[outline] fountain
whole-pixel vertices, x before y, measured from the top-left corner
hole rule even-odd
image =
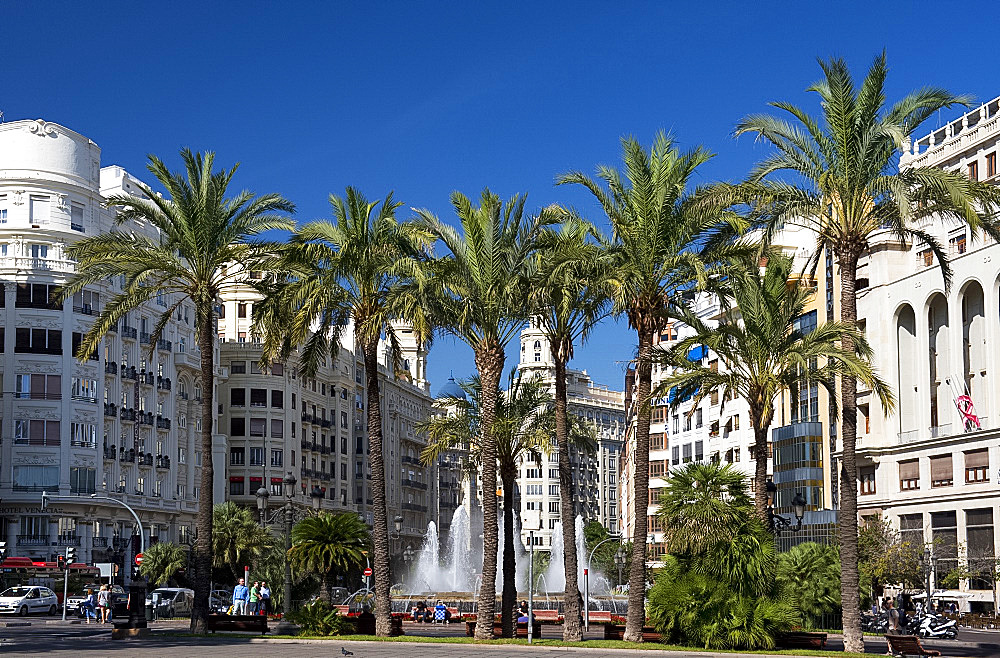
[[[561,520],[557,521],[553,530],[551,550],[551,558],[545,573],[545,580],[548,586],[547,591],[562,592],[565,587],[564,544]],[[579,589],[583,590],[583,571],[586,566],[588,554],[586,550],[583,530],[584,524],[582,516],[577,516],[574,525],[574,532],[577,556],[577,577]]]

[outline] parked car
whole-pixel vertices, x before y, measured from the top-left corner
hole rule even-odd
[[[147,596],[146,605],[153,605],[156,617],[190,616],[192,610],[194,594],[193,590],[185,588],[159,588],[154,590]]]
[[[211,613],[220,614],[226,614],[232,604],[232,592],[227,590],[211,590],[210,597],[209,608]]]
[[[24,616],[34,613],[39,613],[53,615],[58,612],[58,600],[56,595],[50,588],[39,586],[14,586],[0,593],[0,613],[17,614]]]

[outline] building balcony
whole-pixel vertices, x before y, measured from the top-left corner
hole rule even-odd
[[[331,453],[331,448],[324,445],[320,445],[319,449],[320,453],[326,455]]]
[[[119,457],[121,462],[126,463],[136,463],[136,453],[135,449],[127,449],[122,448],[119,452]]]
[[[170,391],[172,387],[172,382],[170,378],[159,376],[156,377],[156,383],[157,389],[164,391]]]
[[[139,424],[151,426],[154,425],[154,415],[150,412],[145,412],[139,411],[137,415]]]
[[[120,417],[122,421],[131,422],[136,422],[137,413],[135,409],[122,407],[120,411]]]
[[[159,339],[156,346],[157,350],[168,352],[172,352],[172,342],[168,340],[163,339]]]
[[[117,454],[117,449],[113,446],[105,446],[103,451],[103,455],[104,459],[110,461],[115,461]]]
[[[152,467],[154,462],[153,454],[149,453],[139,454],[137,457],[137,462],[139,466],[146,467]]]
[[[155,468],[160,469],[170,469],[170,457],[165,455],[158,455],[156,458]]]
[[[118,366],[117,362],[110,361],[105,363],[105,368],[104,370],[106,374],[114,375],[118,373]]]
[[[403,479],[401,482],[402,486],[416,489],[421,490],[427,490],[428,484],[417,481],[408,479]]]
[[[58,436],[54,437],[14,437],[13,442],[14,445],[40,446],[60,446],[60,440]]]
[[[121,334],[123,338],[132,339],[137,339],[137,329],[133,327],[123,325],[121,328]]]
[[[156,428],[159,430],[169,430],[171,427],[171,419],[160,416],[156,416]]]
[[[96,440],[89,439],[71,438],[71,446],[75,447],[96,448]]]
[[[419,458],[415,457],[405,456],[401,456],[401,462],[415,465],[422,466],[422,463]]]
[[[104,408],[104,416],[109,417],[114,417],[118,415],[118,410],[117,406],[113,403],[105,403]]]
[[[16,541],[18,546],[49,546],[49,539],[47,536],[31,535],[16,535]]]
[[[118,331],[118,327],[117,323],[116,323],[109,325],[108,332],[111,333],[117,333]]]
[[[145,344],[151,344],[151,337],[150,333],[146,332],[140,332],[139,337],[140,343]]]
[[[137,369],[133,366],[127,366],[123,364],[121,366],[121,377],[125,379],[138,380],[138,373]]]
[[[138,375],[139,382],[144,385],[148,385],[150,386],[155,385],[156,381],[156,376],[152,372],[146,371],[140,371]]]
[[[81,306],[73,306],[73,312],[81,314],[91,316],[97,315],[98,311],[92,308],[92,306],[88,304],[85,304]]]
[[[96,536],[92,538],[92,544],[93,548],[98,549],[106,549],[108,546],[108,538],[104,537],[96,537]]]

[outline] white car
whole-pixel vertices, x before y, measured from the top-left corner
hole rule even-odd
[[[0,593],[0,613],[25,615],[37,613],[55,615],[58,609],[58,600],[54,592],[50,588],[39,586],[14,586]]]
[[[185,588],[159,588],[147,595],[146,604],[155,607],[155,614],[159,617],[170,618],[176,616],[190,616],[193,605],[194,594],[193,590]]]

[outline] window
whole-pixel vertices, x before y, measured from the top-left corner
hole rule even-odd
[[[270,434],[272,438],[283,438],[283,421],[280,419],[271,419],[270,424]]]
[[[71,423],[71,446],[82,447],[88,447],[92,448],[96,447],[96,440],[97,434],[96,425],[87,423],[74,423]]]
[[[967,247],[966,235],[964,233],[960,235],[949,238],[949,247],[952,254],[958,255],[966,253]]]
[[[50,420],[36,420],[14,420],[14,444],[19,445],[50,446],[60,446],[60,434],[61,428],[60,421]]]
[[[245,492],[244,477],[231,477],[230,480],[229,494],[235,496],[242,496]]]
[[[280,363],[272,363],[270,367],[270,371],[272,375],[277,376],[283,376],[283,368],[284,364]]]
[[[84,290],[73,295],[73,308],[74,312],[89,315],[97,315],[100,311],[100,304],[99,293],[94,291]]]
[[[29,214],[31,225],[39,225],[45,222],[49,219],[49,205],[50,197],[46,195],[37,195],[33,194],[29,196]]]
[[[247,303],[243,302],[239,302],[237,305],[237,318],[247,318]]]
[[[76,494],[87,494],[96,493],[96,468],[74,467],[70,467],[70,492]]]
[[[250,407],[266,407],[267,403],[268,393],[267,389],[250,389]]]
[[[924,249],[918,253],[918,262],[927,267],[933,265],[934,260],[933,251],[930,249]]]
[[[694,459],[697,461],[703,461],[704,457],[703,441],[696,441],[694,445],[695,447],[695,454]]]
[[[987,482],[989,479],[988,474],[989,464],[988,449],[984,449],[969,451],[964,453],[965,463],[965,479],[966,483],[972,483]]]
[[[665,439],[666,434],[660,433],[655,433],[650,435],[650,450],[659,450],[664,449],[666,440]]]
[[[548,510],[550,514],[560,514],[560,501],[550,501],[549,503]]]
[[[978,170],[978,162],[974,161],[969,163],[967,167],[968,175],[969,179],[975,181],[979,181]]]
[[[260,447],[251,447],[249,450],[249,465],[254,466],[260,466],[264,464],[264,448]]]
[[[683,463],[688,463],[692,461],[693,457],[692,444],[686,444],[682,446],[682,451]]]
[[[703,427],[703,410],[699,408],[695,413],[695,425],[697,429]]]
[[[7,223],[7,212],[8,210],[6,206],[7,198],[7,194],[0,194],[0,224],[4,224]]]
[[[684,432],[685,431],[690,431],[692,428],[692,416],[688,414],[685,414]]]
[[[969,582],[969,588],[973,590],[992,590],[995,577],[995,559],[993,517],[993,510],[989,508],[966,510],[966,549],[968,566],[971,576]]]
[[[680,462],[680,446],[673,446],[671,454],[671,461],[672,465],[678,465]]]
[[[649,461],[649,477],[662,477],[665,472],[665,465],[664,461],[661,460]]]
[[[283,450],[279,449],[272,449],[271,454],[271,466],[279,467],[283,465]]]
[[[557,484],[550,484],[549,487],[548,491],[550,496],[558,496],[559,494],[559,485]]]
[[[271,390],[271,408],[283,408],[283,390]]]
[[[952,486],[953,482],[952,461],[952,456],[949,454],[945,455],[933,456],[930,459],[931,483],[931,487],[937,487]]]
[[[178,464],[186,464],[186,448],[182,447],[178,447]]]
[[[52,330],[18,327],[15,331],[15,353],[49,354],[62,355],[62,330]]]
[[[542,477],[541,473],[541,469],[537,468],[530,468],[525,470],[525,474],[524,477],[530,479],[538,479]]]
[[[672,430],[674,434],[680,433],[680,419],[679,414],[674,414],[672,418]]]
[[[934,512],[930,513],[931,521],[931,539],[934,544],[933,552],[938,559],[936,573],[941,575],[950,573],[958,567],[958,548],[957,517],[955,510],[940,512]]]
[[[899,462],[899,467],[900,489],[903,491],[919,489],[919,461],[915,459]]]
[[[38,284],[18,283],[16,289],[15,306],[22,308],[33,308],[55,310],[60,310],[61,306],[58,302],[54,301],[57,290],[57,286],[53,285]]]
[[[860,492],[861,495],[870,495],[876,493],[876,483],[875,478],[876,466],[866,466],[859,469],[859,477],[858,477]]]
[[[43,400],[44,399],[55,400],[61,399],[61,375],[30,374],[20,374],[15,377],[15,398]]]
[[[245,462],[245,449],[242,447],[234,447],[230,449],[230,465],[243,465]]]
[[[246,374],[246,361],[231,361],[230,364],[230,370],[231,374]]]
[[[538,496],[542,495],[542,484],[529,484],[525,486],[525,495],[529,496],[534,495]]]
[[[246,388],[233,388],[231,391],[231,406],[238,407],[246,407]]]
[[[230,419],[230,436],[235,437],[242,437],[246,436],[246,419],[241,417],[235,417]]]
[[[250,437],[263,437],[265,434],[267,420],[263,418],[252,418],[250,421]]]
[[[59,475],[59,466],[13,465],[13,490],[29,492],[58,489]],[[46,522],[44,533],[48,534],[48,527]],[[42,530],[38,532],[29,534],[42,535]],[[24,520],[34,517],[22,517],[22,526]]]
[[[247,333],[242,331],[237,333],[238,334],[237,338],[239,343],[245,343],[246,341]]]
[[[996,153],[994,152],[986,155],[985,159],[986,161],[986,177],[990,178],[996,175]]]
[[[220,319],[224,319],[226,316],[225,310],[225,306],[224,304],[220,304],[217,308],[218,316]],[[181,313],[180,309],[178,309],[178,313],[180,314]]]

